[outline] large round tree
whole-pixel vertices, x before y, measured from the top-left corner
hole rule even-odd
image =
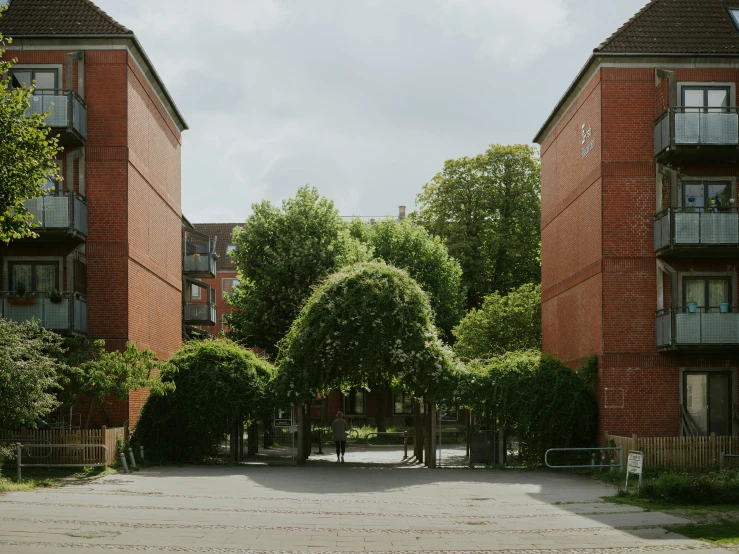
[[[385,383],[402,388],[417,397],[424,396],[440,399],[453,389],[456,362],[451,352],[439,339],[434,324],[428,296],[406,271],[378,262],[355,264],[332,275],[316,289],[279,345],[277,390],[297,404],[331,390]]]
[[[135,443],[145,445],[148,458],[158,460],[198,461],[215,453],[217,446],[231,430],[233,423],[260,418],[270,410],[269,382],[273,376],[273,368],[265,361],[256,357],[252,352],[229,340],[188,341],[171,359],[169,365],[162,370],[162,382],[174,382],[175,390],[163,396],[151,396],[144,407],[141,418],[135,429],[133,439]]]

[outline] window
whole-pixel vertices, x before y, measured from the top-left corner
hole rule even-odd
[[[35,86],[37,90],[49,90],[53,91],[58,88],[58,73],[56,69],[47,69],[17,68],[9,70],[10,80],[10,88],[28,88],[35,80]]]
[[[409,395],[405,393],[396,393],[394,396],[394,414],[413,414],[413,398]]]
[[[729,201],[731,197],[731,182],[727,181],[683,181],[682,185],[683,195],[683,207],[689,207],[696,208],[700,211],[704,211],[703,208],[707,207],[711,210],[730,206]]]
[[[191,299],[200,299],[201,297],[201,288],[198,286],[193,284],[192,286],[191,284]]]
[[[224,298],[233,293],[233,288],[240,284],[240,280],[233,278],[223,278],[222,281],[222,292]]]
[[[685,112],[727,112],[730,105],[730,87],[724,86],[684,86],[682,89],[682,106],[685,107]]]
[[[54,289],[59,289],[59,264],[55,262],[41,261],[37,262],[9,262],[10,279],[9,284],[11,290],[15,290],[21,284],[25,287],[28,292],[48,292]]]
[[[728,10],[730,15],[731,15],[734,25],[739,29],[739,8],[729,8]]]
[[[690,302],[695,302],[699,308],[706,312],[718,312],[721,304],[727,303],[731,306],[731,279],[727,277],[704,278],[700,277],[685,277],[683,281],[683,302],[685,307]]]
[[[731,409],[732,405],[731,390],[731,372],[685,372],[683,385],[684,389],[684,407],[700,433],[706,436],[713,432],[720,436],[726,436],[731,435]]]
[[[351,389],[346,400],[346,413],[355,415],[365,414],[365,391],[362,389]]]
[[[227,247],[226,252],[226,256],[231,256],[233,251],[234,252],[237,248],[237,246],[233,244],[228,244]]]

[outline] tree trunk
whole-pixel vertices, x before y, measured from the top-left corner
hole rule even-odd
[[[86,420],[85,429],[89,429],[92,411],[94,403],[94,397],[91,397],[90,400],[88,408],[88,412]],[[70,420],[70,426],[71,424],[71,418]]]
[[[381,386],[378,390],[378,406],[376,416],[376,423],[378,432],[383,433],[387,431],[386,420],[386,409],[387,387]]]
[[[323,426],[327,425],[329,420],[328,407],[329,409],[329,400],[327,395],[322,396],[321,413],[321,422]]]

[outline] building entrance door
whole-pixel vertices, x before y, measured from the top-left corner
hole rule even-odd
[[[731,372],[685,372],[684,377],[684,396],[685,408],[693,419],[701,434],[706,435],[713,433],[719,436],[726,436],[731,435]]]

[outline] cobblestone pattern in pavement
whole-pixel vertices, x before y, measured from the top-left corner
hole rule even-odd
[[[305,467],[203,466],[152,468],[130,475],[110,476],[84,485],[0,496],[0,553],[33,554],[64,552],[180,552],[246,554],[290,552],[345,553],[479,553],[624,554],[694,550],[728,552],[666,531],[661,526],[687,521],[668,515],[598,501],[613,490],[590,479],[545,472],[474,470],[430,470],[409,466],[391,467],[317,463]]]

